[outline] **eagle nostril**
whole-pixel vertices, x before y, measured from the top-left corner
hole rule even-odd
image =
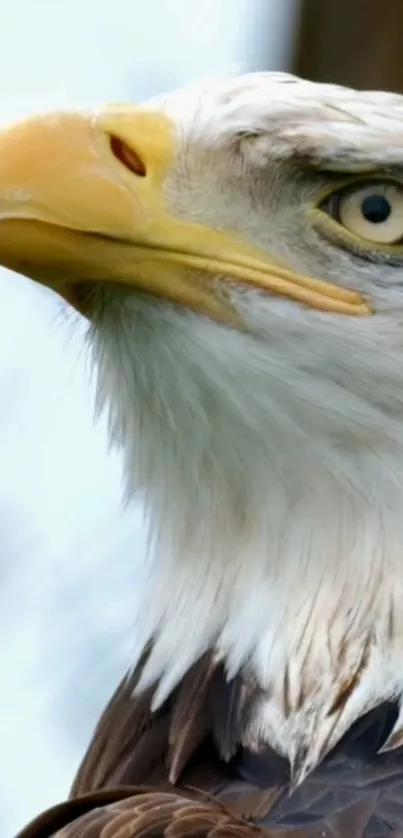
[[[116,159],[134,174],[140,177],[145,177],[147,173],[144,162],[135,150],[127,145],[124,141],[114,135],[110,135],[110,144],[111,150]]]

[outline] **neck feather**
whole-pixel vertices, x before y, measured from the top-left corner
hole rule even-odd
[[[290,759],[300,746],[301,729],[315,741],[316,752],[335,743],[358,715],[381,700],[403,692],[403,656],[402,577],[400,572],[403,523],[400,492],[403,486],[403,444],[398,403],[384,405],[362,375],[357,384],[350,371],[340,383],[340,363],[324,377],[323,371],[299,356],[276,355],[259,344],[242,345],[243,337],[188,317],[178,321],[178,313],[151,303],[137,319],[135,333],[122,330],[123,307],[116,321],[101,324],[92,336],[98,367],[99,404],[109,403],[111,437],[124,447],[129,492],[142,491],[148,515],[150,546],[143,600],[136,621],[136,659],[150,640],[154,645],[141,679],[140,690],[157,683],[154,706],[162,702],[194,662],[208,649],[224,660],[229,679],[241,670],[257,680],[267,697],[247,736],[264,737]],[[339,703],[337,722],[329,711]]]

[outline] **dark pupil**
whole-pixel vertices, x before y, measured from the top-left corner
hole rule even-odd
[[[384,222],[387,220],[391,212],[391,207],[389,201],[384,196],[377,194],[373,194],[366,197],[363,201],[361,206],[363,215],[368,222],[376,224]]]

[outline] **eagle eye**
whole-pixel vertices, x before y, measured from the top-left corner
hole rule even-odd
[[[403,241],[403,187],[398,184],[387,181],[374,181],[365,183],[356,184],[339,189],[326,199],[321,208],[339,224],[352,234],[371,243],[380,245],[397,244]]]

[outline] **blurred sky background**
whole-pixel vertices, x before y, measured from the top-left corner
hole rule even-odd
[[[52,294],[5,270],[0,273],[0,620],[1,676],[0,703],[0,837],[9,838],[37,813],[65,796],[96,719],[129,662],[132,617],[136,596],[141,596],[141,558],[145,549],[140,507],[121,508],[119,458],[107,454],[105,426],[93,424],[91,383],[83,349],[84,325],[67,318],[61,304]],[[204,75],[225,72],[288,68],[296,2],[290,0],[108,0],[5,0],[0,4],[0,124],[39,110],[129,99],[138,100]]]

